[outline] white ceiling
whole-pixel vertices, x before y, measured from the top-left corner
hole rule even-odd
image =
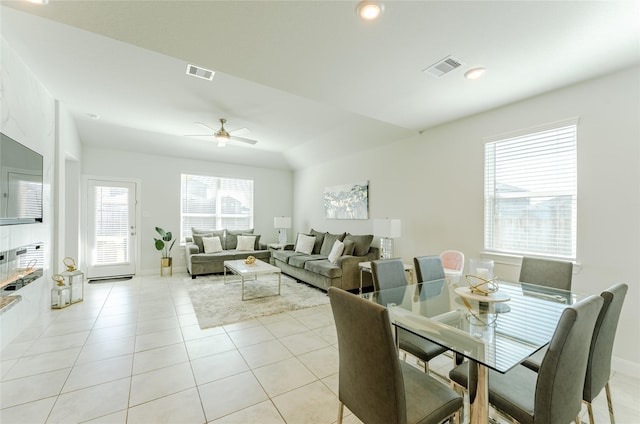
[[[0,33],[55,97],[63,102],[74,114],[83,143],[190,158],[297,169],[418,134],[429,127],[543,93],[567,85],[640,64],[640,1],[611,1],[386,1],[384,16],[376,22],[363,22],[355,16],[356,1],[51,1],[47,6],[2,0]],[[227,129],[248,128],[242,137],[260,140],[256,146],[218,148],[211,137],[193,138],[184,135],[206,133],[197,121],[217,127],[219,118],[228,118]],[[439,79],[421,71],[450,54],[465,64]],[[185,75],[187,62],[217,71],[212,83]],[[465,79],[462,74],[475,65],[487,67],[487,74],[477,82]],[[87,114],[98,114],[100,119],[90,119]]]

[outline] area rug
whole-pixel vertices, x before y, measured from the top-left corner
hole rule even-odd
[[[241,282],[237,276],[228,276],[228,283],[224,283],[223,276],[211,276],[199,277],[193,280],[189,279],[188,291],[201,329],[214,327],[274,314],[328,304],[329,300],[326,292],[297,281],[283,274],[282,278],[281,295],[277,296],[278,280],[277,275],[269,275],[259,276],[257,281],[245,281],[245,301],[241,301]]]

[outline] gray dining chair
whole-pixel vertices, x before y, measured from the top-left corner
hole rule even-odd
[[[573,266],[572,262],[526,257],[522,258],[519,278],[519,282],[528,283],[548,287],[556,288],[564,290],[571,290]]]
[[[597,320],[591,342],[583,391],[583,402],[586,404],[591,424],[594,423],[592,405],[593,401],[605,388],[611,424],[615,423],[614,415],[609,384],[609,378],[611,374],[611,364],[613,344],[622,307],[628,288],[627,284],[616,284],[601,293],[604,303]],[[543,349],[523,362],[524,366],[534,371],[538,372],[547,349]]]
[[[448,418],[458,418],[463,402],[460,396],[444,384],[414,367],[399,360],[393,338],[391,325],[387,308],[340,289],[329,287],[328,292],[337,332],[339,353],[338,424],[342,423],[344,405],[361,421],[368,424],[440,423]]]
[[[396,328],[396,335],[398,347],[403,355],[403,359],[406,359],[406,352],[423,362],[424,372],[429,372],[429,361],[448,350],[448,349],[427,340],[401,328]],[[371,262],[373,284],[376,291],[408,286],[408,282],[406,276],[403,263],[401,259],[384,259]]]
[[[599,296],[591,296],[564,309],[543,360],[538,373],[522,366],[517,366],[505,374],[490,370],[488,379],[489,391],[489,401],[499,412],[504,413],[523,424],[565,424],[574,420],[578,423],[582,400],[582,394],[589,354],[589,348],[597,319],[603,303],[603,298]],[[449,375],[452,382],[463,388],[469,387],[469,377],[468,362],[453,369]]]
[[[413,259],[417,282],[421,282],[437,280],[445,278],[445,273],[440,256],[433,255],[431,256],[414,257]]]

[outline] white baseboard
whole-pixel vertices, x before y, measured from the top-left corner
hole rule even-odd
[[[614,356],[612,358],[612,362],[611,366],[613,371],[635,378],[640,379],[640,364],[638,363],[619,358]]]

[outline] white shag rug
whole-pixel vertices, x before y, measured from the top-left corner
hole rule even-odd
[[[201,329],[214,327],[274,314],[322,305],[330,303],[326,292],[295,280],[282,273],[281,295],[277,296],[278,286],[278,276],[273,274],[259,276],[257,281],[251,280],[245,281],[245,301],[242,301],[240,278],[234,275],[227,275],[228,279],[226,285],[222,275],[200,276],[195,279],[189,279],[188,291]]]

